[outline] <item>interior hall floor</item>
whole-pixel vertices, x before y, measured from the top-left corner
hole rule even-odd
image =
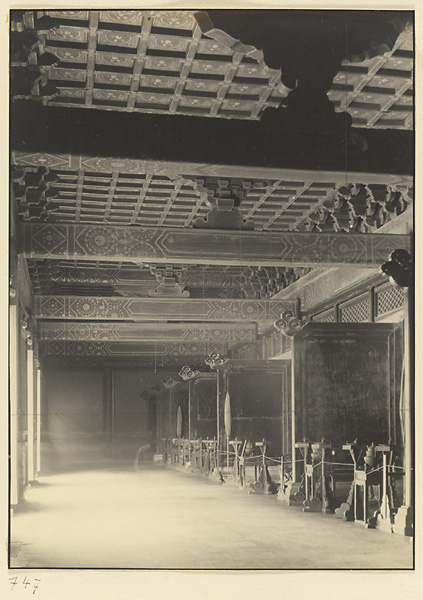
[[[250,495],[234,487],[219,484],[200,477],[171,470],[159,465],[142,464],[139,470],[112,467],[39,476],[38,483],[27,490],[24,506],[14,512],[11,522],[11,568],[66,568],[223,569],[318,569],[322,568],[363,569],[412,569],[413,546],[410,538],[379,530],[369,530],[358,524],[341,521],[330,515],[303,512],[300,507],[287,507],[274,496]]]

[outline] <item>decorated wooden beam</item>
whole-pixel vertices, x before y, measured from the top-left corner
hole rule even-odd
[[[152,356],[156,357],[173,355],[191,357],[206,357],[211,353],[223,353],[227,352],[227,344],[216,342],[181,343],[161,342],[115,342],[93,341],[88,342],[84,341],[44,341],[40,343],[40,350],[42,354],[46,355],[85,356]]]
[[[256,339],[256,325],[252,323],[167,323],[160,322],[154,323],[122,323],[110,322],[106,323],[96,322],[52,322],[39,322],[37,330],[39,340],[123,342],[147,342],[212,343],[230,344],[237,343],[253,343]]]
[[[62,153],[43,151],[38,147],[30,152],[18,149],[11,151],[11,163],[19,167],[43,167],[53,170],[76,172],[85,171],[89,173],[118,173],[128,175],[152,175],[166,177],[172,180],[181,180],[194,181],[210,177],[226,179],[231,178],[291,181],[333,182],[337,185],[345,185],[358,183],[390,185],[412,184],[412,171],[408,167],[399,171],[390,169],[387,163],[384,169],[371,170],[368,166],[359,171],[341,169],[337,170],[332,160],[330,170],[327,164],[319,169],[314,169],[308,161],[304,169],[304,160],[294,168],[285,163],[276,166],[269,161],[259,165],[232,163],[200,163],[195,161],[185,162],[180,159],[178,153],[178,160],[155,160],[146,156],[139,158],[131,158],[124,155],[105,156],[101,154],[89,155],[86,151],[81,154]],[[412,145],[413,139],[401,141],[400,146],[405,153],[404,144]],[[399,131],[390,131],[394,136],[398,133],[410,133]]]
[[[173,263],[219,265],[306,266],[381,265],[396,248],[410,249],[411,241],[409,235],[385,234],[286,232],[265,232],[192,229],[127,226],[112,226],[23,223],[22,228],[21,250],[27,258],[42,259],[65,259]]]
[[[368,286],[377,285],[384,280],[381,269],[382,263],[373,268],[351,267],[347,270],[335,267],[331,269],[317,268],[306,274],[283,290],[274,295],[273,299],[299,300],[303,312],[310,311],[316,307],[338,297],[344,296],[351,290],[364,285]],[[413,211],[406,211],[391,221],[385,224],[377,231],[377,235],[386,234],[407,234],[413,231]]]
[[[314,133],[308,130],[286,129],[291,117],[281,110],[268,111],[263,122],[252,122],[212,119],[205,117],[182,116],[83,110],[77,108],[45,106],[25,101],[14,103],[11,114],[12,150],[24,152],[30,158],[31,153],[45,152],[47,157],[62,155],[65,163],[67,154],[90,156],[98,171],[104,168],[104,157],[113,147],[115,154],[115,169],[121,170],[122,159],[135,159],[139,164],[136,173],[145,161],[153,162],[167,172],[169,163],[177,172],[184,163],[184,172],[195,174],[191,167],[197,165],[198,174],[240,177],[248,171],[248,176],[269,177],[269,168],[279,170],[278,179],[291,170],[303,170],[306,163],[308,169],[325,172],[331,164],[331,169],[343,175],[345,184],[350,173],[413,174],[413,132],[376,129],[351,129],[350,145],[341,133]],[[365,136],[365,151],[353,143],[354,139]],[[366,177],[360,182],[368,182]]]
[[[175,355],[162,356],[144,355],[121,356],[117,355],[100,356],[88,355],[83,356],[71,355],[54,355],[50,354],[41,356],[41,362],[43,368],[47,367],[58,368],[62,367],[67,368],[86,368],[90,369],[107,367],[126,368],[132,368],[144,371],[156,371],[160,370],[177,373],[186,363],[186,357]],[[205,364],[203,356],[193,356],[189,358],[189,365],[193,368],[207,372],[210,371]]]
[[[284,310],[297,311],[297,301],[271,300],[253,300],[193,299],[188,298],[180,299],[164,299],[108,297],[78,296],[34,296],[34,317],[41,319],[72,319],[126,321],[130,320],[139,321],[158,321],[163,320],[196,322],[254,322],[273,321],[278,318]]]

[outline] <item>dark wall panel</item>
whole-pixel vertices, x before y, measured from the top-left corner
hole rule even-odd
[[[261,368],[234,370],[229,371],[226,377],[226,384],[222,400],[222,423],[224,422],[223,415],[226,391],[229,391],[231,406],[231,439],[235,438],[257,442],[264,439],[271,443],[269,453],[274,456],[280,456],[285,451],[286,440],[284,441],[282,433],[284,429],[284,412],[289,401],[289,363],[285,362],[282,366],[271,368],[265,366]]]
[[[137,450],[140,446],[151,441],[151,434],[148,430],[149,421],[148,412],[148,401],[141,392],[150,385],[148,374],[142,374],[139,370],[131,369],[115,369],[113,376],[114,402],[114,458],[135,458]]]
[[[399,444],[401,440],[399,417],[399,388],[402,358],[401,343],[401,330],[398,326],[383,324],[315,324],[308,325],[294,340],[296,441],[305,437],[312,441],[319,441],[323,437],[337,445],[356,439],[366,444],[394,442]]]
[[[56,470],[76,463],[85,464],[90,461],[96,461],[102,459],[105,455],[105,440],[103,430],[104,371],[100,370],[51,369],[46,372],[45,381],[45,387],[47,399],[48,413],[44,418],[46,425],[43,440],[44,459],[42,462],[44,467]]]
[[[217,383],[215,374],[211,374],[209,378],[200,378],[192,382],[192,427],[193,437],[202,439],[209,438],[211,439],[217,436],[216,420],[217,408]]]

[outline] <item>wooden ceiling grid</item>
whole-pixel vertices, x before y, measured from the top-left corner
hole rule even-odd
[[[278,106],[290,90],[281,83],[280,72],[239,52],[234,52],[221,44],[203,36],[191,11],[93,11],[45,11],[48,15],[58,20],[61,27],[40,37],[41,50],[55,54],[60,60],[59,66],[44,68],[45,76],[61,91],[57,97],[44,100],[48,104],[143,112],[194,115],[229,118],[258,119],[266,106]]]
[[[151,299],[148,294],[158,286],[154,263],[136,264],[124,261],[36,258],[27,262],[36,301],[32,311],[43,340],[41,347],[47,363],[60,365],[141,364],[146,368],[180,368],[189,355],[189,365],[204,368],[204,354],[220,346],[219,350],[256,340],[256,335],[270,327],[282,308],[270,298],[313,269],[309,268],[217,266],[174,264],[170,267],[183,273],[182,281],[192,299]],[[267,107],[281,107],[290,90],[281,83],[281,72],[267,67],[264,62],[203,36],[191,11],[53,10],[43,12],[57,20],[61,27],[39,35],[38,49],[31,53],[29,63],[36,66],[37,57],[48,51],[60,59],[58,66],[40,66],[44,79],[60,90],[57,96],[38,97],[47,106],[77,107],[113,111],[204,116],[230,119],[259,120]],[[180,174],[166,165],[155,169],[148,167],[126,168],[128,162],[105,159],[81,161],[39,154],[28,156],[21,152],[13,177],[20,220],[63,224],[176,228],[190,228],[196,218],[206,216],[210,208],[201,180],[219,178],[207,164],[202,175],[191,175],[192,165]],[[384,196],[390,182],[357,181],[356,196],[346,198],[340,178],[320,174],[272,175],[273,179],[245,178],[242,172],[230,181],[245,192],[240,209],[247,223],[253,221],[257,232],[297,231],[332,232],[349,231],[351,215],[362,219],[362,229],[350,230],[372,233],[409,207],[413,194],[411,185],[398,192],[394,186],[391,200]],[[337,110],[350,112],[354,127],[408,129],[413,128],[413,40],[410,32],[402,33],[392,51],[359,64],[344,63],[328,95]],[[43,188],[26,183],[44,167]],[[160,338],[165,343],[157,356],[147,342]],[[32,94],[41,92],[36,83]],[[139,343],[145,344],[141,357]]]
[[[11,173],[16,189],[21,195],[21,216],[23,220],[89,224],[130,225],[186,228],[192,225],[194,218],[205,217],[209,210],[205,194],[198,189],[195,176],[187,175],[175,178],[149,174],[132,174],[116,171],[99,173],[82,169],[74,170],[48,170],[48,195],[55,207],[53,211],[26,211],[28,191],[32,188],[26,183],[31,174],[38,171],[32,167],[21,167]],[[322,213],[336,215],[339,190],[344,187],[334,182],[291,181],[250,179],[231,179],[231,183],[243,188],[246,193],[241,205],[241,210],[246,222],[252,221],[256,231],[273,231],[302,230],[316,223],[316,232],[322,227]],[[368,219],[365,224],[365,231],[372,231],[397,214],[385,211],[383,219],[374,222]],[[409,189],[406,197],[411,200],[413,191]],[[333,230],[337,227],[330,222]]]
[[[281,83],[280,71],[268,68],[265,64],[201,35],[192,11],[44,11],[59,21],[61,27],[46,34],[40,34],[40,52],[51,52],[60,59],[60,65],[42,67],[45,78],[59,89],[59,96],[43,98],[43,102],[49,105],[74,106],[130,112],[134,111],[163,114],[178,114],[241,119],[259,119],[267,106],[280,107],[290,90]],[[338,110],[349,110],[355,127],[411,129],[413,117],[413,40],[411,31],[404,31],[392,51],[357,64],[345,61],[328,95]],[[31,60],[36,65],[35,52]]]

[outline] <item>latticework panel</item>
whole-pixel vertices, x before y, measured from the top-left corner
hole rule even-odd
[[[291,350],[292,343],[291,342],[291,338],[282,334],[281,336],[282,346],[282,353],[287,352]]]
[[[330,309],[317,314],[312,316],[312,321],[317,322],[329,323],[336,322],[336,316],[335,309]]]
[[[273,334],[270,334],[264,338],[264,359],[268,359],[273,357],[275,353],[274,350],[273,338]]]
[[[397,310],[403,307],[404,303],[404,288],[391,287],[390,288],[378,291],[378,290],[375,291],[376,303],[376,316],[380,316],[387,313]]]
[[[340,316],[340,322],[366,322],[371,320],[370,311],[370,301],[368,297],[366,297],[356,302],[347,305],[339,306]]]
[[[282,353],[283,351],[283,344],[282,335],[280,332],[276,332],[273,334],[274,344],[274,355],[276,356]]]

